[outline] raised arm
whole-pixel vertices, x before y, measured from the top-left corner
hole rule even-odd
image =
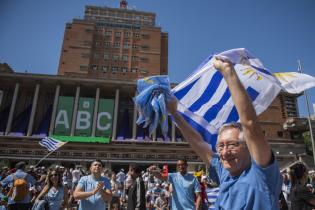
[[[232,63],[228,59],[222,58],[217,57],[214,62],[214,67],[219,70],[222,74],[229,88],[233,101],[235,105],[240,118],[240,121],[243,127],[244,135],[246,142],[248,148],[252,158],[253,158],[259,166],[265,167],[269,165],[271,160],[271,150],[268,141],[266,140],[261,128],[260,124],[251,100],[236,73]]]
[[[172,97],[168,99],[167,104],[168,111],[173,117],[177,125],[185,139],[190,145],[197,155],[199,155],[205,164],[209,166],[213,153],[209,144],[205,142],[200,134],[190,126],[187,122],[177,111],[177,101],[175,97]]]

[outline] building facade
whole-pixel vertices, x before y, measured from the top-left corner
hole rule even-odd
[[[128,9],[126,1],[121,1],[120,8],[99,7],[93,6],[86,6],[84,19],[74,19],[72,23],[67,23],[64,35],[58,73],[60,75],[96,78],[102,78],[126,80],[134,80],[143,77],[153,75],[168,75],[168,33],[162,32],[160,27],[156,26],[155,22],[156,16],[154,13],[145,12]]]
[[[34,164],[47,154],[47,151],[37,143],[46,136],[57,136],[57,138],[67,138],[70,142],[65,145],[46,159],[43,163],[79,164],[83,165],[95,158],[100,158],[106,162],[108,167],[113,168],[135,162],[145,165],[149,165],[153,163],[162,164],[167,163],[174,167],[178,158],[186,158],[193,168],[202,163],[197,154],[193,152],[174,124],[169,119],[169,132],[167,138],[163,138],[159,127],[152,137],[148,137],[148,130],[136,125],[137,114],[132,99],[136,90],[136,82],[113,79],[72,78],[58,75],[47,75],[16,73],[5,72],[0,74],[0,89],[2,93],[2,101],[0,105],[0,158],[7,163],[13,163],[21,159],[28,160]],[[293,136],[292,131],[282,128],[288,113],[280,100],[289,100],[298,96],[281,93],[267,110],[259,116],[259,120],[275,154],[281,165],[294,161],[298,156],[305,155],[305,148],[301,135]],[[112,101],[113,105],[106,115],[100,113],[100,108],[106,105],[98,106],[102,100]],[[83,109],[85,101],[93,101],[89,117],[84,117],[83,113],[88,111]],[[61,106],[65,98],[72,99],[69,108]],[[98,127],[108,127],[109,133],[98,133]],[[102,124],[101,117],[108,120]],[[64,113],[68,110],[68,114],[62,115],[59,113]],[[64,130],[60,130],[59,126],[64,126]]]

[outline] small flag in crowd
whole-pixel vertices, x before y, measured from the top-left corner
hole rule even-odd
[[[50,152],[54,151],[61,147],[66,143],[68,142],[62,142],[58,140],[54,139],[50,137],[46,137],[42,139],[39,143],[40,145],[44,147]]]

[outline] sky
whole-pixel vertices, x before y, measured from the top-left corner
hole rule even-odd
[[[161,27],[163,31],[169,33],[169,58],[168,69],[171,82],[182,82],[209,54],[218,53],[230,49],[244,47],[257,56],[272,73],[279,72],[297,71],[298,65],[297,60],[301,59],[303,72],[315,77],[315,0],[240,0],[236,1],[230,0],[128,0],[128,8],[156,13],[156,25]],[[8,63],[15,71],[55,75],[57,72],[63,39],[65,24],[72,22],[72,18],[83,18],[85,5],[89,5],[115,7],[119,7],[119,0],[0,0],[0,63]],[[307,110],[304,96],[299,96],[298,101],[300,116],[307,116]],[[315,87],[307,91],[312,115],[314,112],[310,104],[315,104]]]

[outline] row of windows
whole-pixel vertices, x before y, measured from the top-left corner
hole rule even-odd
[[[123,18],[136,20],[141,21],[139,20],[148,21],[152,21],[154,20],[154,16],[143,15],[128,13],[123,12],[119,11],[116,12],[107,10],[103,10],[97,9],[99,10],[93,9],[87,9],[85,12],[86,15],[90,14],[102,16],[108,17]]]
[[[110,60],[112,57],[112,60],[117,61],[121,60],[122,61],[127,61],[129,60],[129,56],[127,55],[121,55],[123,56],[118,55],[104,54],[103,56],[104,60]],[[131,57],[132,61],[138,61],[139,59],[139,57],[137,56],[133,56]],[[98,59],[100,58],[100,54],[96,53],[95,55],[94,53],[94,59]],[[141,58],[141,61],[148,60],[148,58]],[[83,54],[82,55],[83,57]]]
[[[103,42],[103,44],[104,47],[107,48],[113,47],[116,48],[120,48],[121,44],[121,42],[112,42],[114,43],[108,42]],[[125,49],[129,49],[130,47],[130,46],[129,42],[124,42],[123,44],[123,48]],[[102,42],[98,41],[96,41],[95,44],[96,47],[100,47],[102,43]],[[148,45],[144,45],[142,46],[141,46],[143,50],[148,50],[149,48],[149,46]],[[137,44],[133,44],[132,47],[134,49],[138,49],[139,47],[139,45]]]
[[[105,36],[112,36],[113,32],[110,30],[106,30],[104,33]],[[117,30],[114,34],[115,37],[120,37],[122,36],[122,32],[118,31]],[[131,33],[130,32],[126,32],[125,30],[124,35],[124,37],[127,38],[131,37]],[[140,33],[133,33],[133,37],[138,38],[140,38]]]
[[[131,25],[139,26],[143,25],[148,26],[154,26],[154,22],[152,21],[144,21],[142,22],[138,20],[134,20],[118,18],[112,18],[96,16],[86,16],[86,19],[89,20],[95,20],[99,22],[110,23],[115,23]]]
[[[112,73],[117,73],[119,72],[126,73],[130,70],[129,69],[128,67],[120,67],[112,66],[114,67],[104,66],[92,65],[91,69],[96,71],[99,70],[105,72],[109,72],[111,70]],[[132,68],[131,67],[130,72],[135,73],[138,71],[138,68]]]
[[[112,42],[114,43],[108,42],[103,42],[103,44],[104,48],[108,48],[107,49],[112,47],[118,49],[119,49],[121,45],[121,42]],[[123,49],[129,49],[131,47],[129,43],[130,42],[124,42],[123,45]],[[142,45],[141,48],[143,50],[149,50],[150,48],[150,46],[148,45]],[[133,43],[132,48],[136,50],[139,49],[140,45],[136,44],[134,44]],[[95,43],[95,47],[100,47],[102,46],[100,41],[96,41]]]

